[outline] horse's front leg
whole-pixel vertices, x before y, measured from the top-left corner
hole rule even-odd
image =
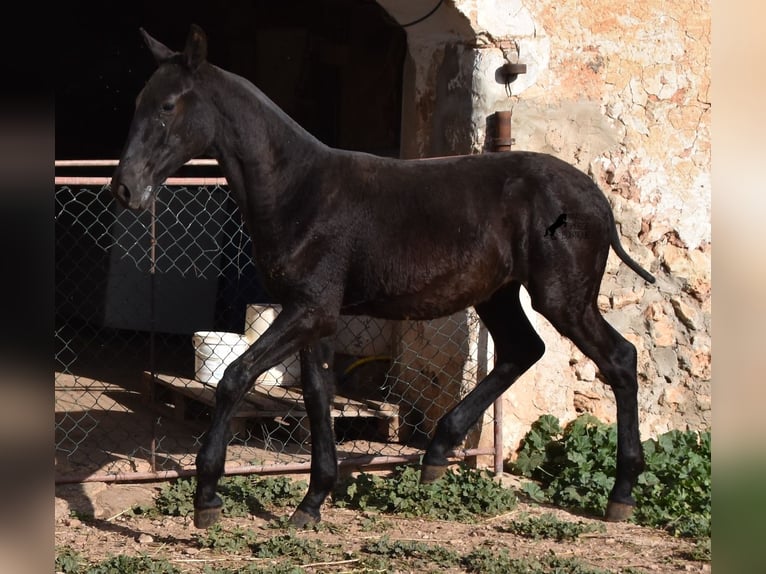
[[[311,442],[311,471],[308,492],[291,517],[290,522],[295,526],[301,528],[321,521],[320,508],[335,484],[338,476],[337,461],[334,432],[330,412],[330,403],[334,394],[333,351],[331,341],[325,340],[310,345],[301,351],[301,378],[306,411],[309,419]]]
[[[335,318],[318,312],[294,307],[285,307],[274,322],[266,331],[244,354],[227,367],[216,389],[216,402],[209,429],[204,438],[196,459],[197,485],[194,500],[194,523],[197,528],[206,528],[214,524],[220,517],[222,501],[216,493],[217,484],[224,471],[226,450],[230,436],[229,428],[232,417],[257,377],[270,368],[283,361],[311,342],[331,332],[335,327]]]

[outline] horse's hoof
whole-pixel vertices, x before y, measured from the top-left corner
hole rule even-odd
[[[213,507],[209,508],[203,508],[199,509],[195,508],[194,515],[194,527],[201,529],[205,529],[210,527],[218,521],[221,515],[221,507]]]
[[[300,509],[296,509],[290,519],[290,524],[296,528],[300,529],[314,526],[322,519],[318,516],[314,516]]]
[[[424,464],[421,469],[420,482],[422,484],[430,484],[436,481],[444,475],[448,467],[440,465],[430,465]]]
[[[620,522],[625,521],[630,518],[634,510],[634,505],[630,504],[612,501],[609,501],[607,505],[605,516],[605,521],[610,522]]]

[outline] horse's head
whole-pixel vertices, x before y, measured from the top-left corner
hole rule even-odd
[[[153,38],[141,28],[141,33],[159,66],[137,98],[135,111],[129,131],[127,141],[111,183],[112,193],[123,205],[132,209],[147,208],[158,187],[187,161],[205,152],[210,145],[214,131],[213,119],[197,87],[206,68],[207,43],[205,33],[198,27],[192,24],[183,53],[175,52]]]

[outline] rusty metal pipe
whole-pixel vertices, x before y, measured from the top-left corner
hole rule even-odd
[[[511,110],[495,111],[487,125],[490,130],[489,144],[489,152],[509,152],[514,142],[511,127],[512,114]],[[493,414],[494,472],[499,475],[504,472],[503,455],[503,435],[502,431],[503,413],[502,396],[496,399],[493,405]],[[514,73],[526,73],[525,65],[523,70],[519,69]]]
[[[494,470],[497,475],[504,473],[503,447],[503,435],[502,431],[503,413],[502,396],[494,401],[494,417],[493,421],[494,439]]]
[[[511,126],[512,112],[508,110],[506,111],[498,111],[493,114],[491,124],[493,131],[493,136],[490,140],[491,143],[490,148],[492,152],[505,152],[510,151],[514,141],[511,134]]]
[[[69,475],[54,479],[56,484],[73,484],[89,482],[131,482],[158,481],[196,476],[196,469],[182,469],[184,470],[126,473],[112,473],[81,475]],[[253,465],[227,468],[224,472],[225,476],[249,474],[259,474],[264,475],[306,473],[310,472],[310,462],[279,465]],[[352,457],[341,460],[338,464],[338,468],[353,467],[363,469],[405,463],[419,460],[423,454],[387,456],[366,456]],[[493,454],[494,449],[467,449],[460,451],[451,452],[452,463],[472,456],[488,455]]]

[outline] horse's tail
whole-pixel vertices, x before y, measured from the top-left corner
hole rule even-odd
[[[636,273],[649,283],[655,283],[656,278],[633,259],[628,254],[624,249],[620,241],[616,226],[613,221],[611,231],[611,246],[620,259]]]

